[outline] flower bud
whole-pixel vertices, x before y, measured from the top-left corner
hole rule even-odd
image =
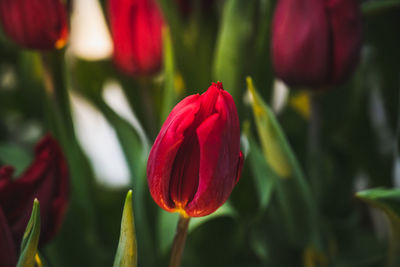
[[[272,32],[272,59],[276,75],[290,86],[307,86],[313,88],[323,87],[337,84],[343,82],[353,71],[358,61],[361,45],[361,18],[358,0],[279,0],[275,11]]]
[[[114,61],[119,68],[128,75],[150,75],[160,70],[162,62],[162,29],[164,22],[160,8],[155,0],[109,0],[109,13],[114,49]]]
[[[68,36],[67,15],[66,7],[62,0],[0,0],[0,21],[3,27],[5,34],[17,44],[24,48],[32,49],[47,50],[58,48],[62,48],[65,44]]]
[[[0,207],[3,211],[12,232],[14,241],[18,248],[30,217],[32,209],[32,204],[35,198],[39,200],[41,208],[41,231],[40,242],[44,243],[52,239],[61,226],[67,206],[68,200],[68,177],[67,164],[60,148],[55,139],[48,134],[36,145],[35,152],[35,159],[25,172],[17,179],[12,179],[13,168],[8,166],[0,168]]]
[[[147,168],[147,175],[150,192],[156,203],[165,210],[171,212],[179,212],[185,216],[197,217],[207,215],[213,212],[226,201],[239,179],[243,162],[243,155],[240,150],[240,131],[238,115],[232,96],[228,92],[224,91],[221,83],[211,85],[207,91],[201,95],[192,95],[187,97],[175,106],[164,123],[156,139],[149,156]]]

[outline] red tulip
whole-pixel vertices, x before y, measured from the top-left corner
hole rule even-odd
[[[0,22],[2,23],[5,34],[16,43],[24,48],[46,50],[63,47],[68,36],[67,15],[66,7],[62,0],[0,0]]]
[[[0,208],[0,266],[7,267],[13,267],[16,265],[17,261],[16,253],[15,248],[15,244],[13,240],[12,233],[5,216],[1,207]]]
[[[208,215],[213,212],[226,201],[239,179],[243,162],[243,155],[240,150],[240,132],[238,115],[233,99],[229,93],[223,90],[222,83],[211,84],[207,91],[201,95],[192,95],[187,97],[175,106],[164,123],[159,134],[156,139],[149,156],[147,168],[148,183],[151,195],[157,204],[166,211],[179,212],[186,216],[196,217]]]
[[[17,179],[12,179],[13,168],[8,166],[0,168],[0,207],[3,211],[13,234],[13,238],[18,248],[31,214],[33,202],[36,197],[39,201],[41,206],[41,233],[40,242],[44,243],[52,239],[62,224],[67,206],[68,198],[68,177],[67,164],[60,148],[55,139],[47,134],[37,145],[35,151],[35,158],[33,162],[25,172]]]
[[[275,12],[272,33],[272,56],[274,68],[277,76],[291,86],[307,86],[317,88],[341,83],[352,73],[358,61],[361,45],[361,18],[358,0],[279,0]]]
[[[162,14],[156,0],[109,0],[109,14],[114,47],[114,61],[119,68],[126,73],[132,75],[150,75],[160,70],[162,62],[162,29],[164,22]]]

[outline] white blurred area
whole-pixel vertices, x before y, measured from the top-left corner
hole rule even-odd
[[[99,60],[111,57],[113,48],[112,45],[112,41],[100,4],[97,0],[77,0],[73,2],[73,10],[71,19],[70,40],[69,52],[70,52],[77,57],[88,60]]]
[[[128,186],[130,183],[130,172],[115,130],[108,122],[100,111],[83,97],[76,93],[70,92],[72,114],[76,133],[80,143],[91,164],[98,182],[104,185],[115,188]],[[90,61],[103,60],[111,57],[113,48],[110,34],[100,5],[97,0],[74,1],[74,7],[71,20],[70,39],[67,55],[73,58],[79,58]],[[120,116],[129,122],[135,128],[145,144],[148,145],[145,135],[130,107],[120,86],[116,81],[109,81],[104,84],[103,98],[108,105]]]
[[[121,146],[119,144],[115,130],[108,123],[100,111],[82,97],[73,92],[70,94],[73,119],[77,136],[85,152],[89,158],[98,181],[103,184],[117,187],[129,185],[129,170],[125,161]]]
[[[287,86],[280,80],[275,78],[273,86],[272,101],[272,110],[277,114],[281,113],[283,111],[287,104],[289,95],[289,90]]]

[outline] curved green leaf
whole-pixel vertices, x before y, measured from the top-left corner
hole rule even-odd
[[[388,216],[390,224],[391,230],[391,240],[389,252],[388,266],[392,266],[394,267],[400,265],[400,189],[386,189],[379,188],[375,189],[371,189],[357,193],[356,196],[364,201],[370,205],[382,211]]]
[[[299,164],[278,122],[270,108],[266,105],[255,89],[251,78],[247,77],[247,84],[252,106],[257,129],[265,159],[267,163],[274,173],[280,177],[277,181],[276,186],[279,203],[283,218],[283,223],[286,229],[288,238],[292,243],[302,247],[307,246],[311,246],[318,249],[322,249],[318,218],[317,215],[317,208],[309,186],[305,179]]]

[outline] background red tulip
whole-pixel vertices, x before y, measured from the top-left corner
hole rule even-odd
[[[109,0],[109,15],[113,40],[114,46],[114,61],[119,68],[126,73],[132,75],[147,75],[152,74],[160,70],[162,61],[162,29],[164,22],[160,8],[155,0]]]
[[[62,0],[0,0],[0,20],[6,35],[16,43],[24,48],[45,50],[64,47],[68,34],[67,15],[66,7]]]
[[[272,38],[272,53],[273,65],[277,76],[291,86],[301,86],[318,87],[336,84],[344,81],[352,72],[358,61],[361,44],[361,19],[358,0],[279,0],[274,15]]]
[[[37,197],[41,206],[41,233],[40,242],[43,243],[52,239],[61,226],[67,206],[68,198],[68,177],[67,164],[58,143],[50,135],[46,135],[37,145],[35,151],[35,159],[28,169],[17,179],[12,178],[12,167],[4,167],[0,169],[0,206],[3,210],[13,234],[14,240],[19,247],[22,237],[31,214],[33,200]]]
[[[156,139],[149,156],[147,169],[148,183],[151,194],[156,203],[165,210],[173,212],[177,211],[192,217],[204,216],[213,212],[225,202],[239,178],[244,157],[240,151],[240,132],[238,116],[234,102],[230,94],[223,90],[221,82],[210,86],[208,90],[201,95],[194,95],[187,97],[177,104],[164,123],[159,134]]]

